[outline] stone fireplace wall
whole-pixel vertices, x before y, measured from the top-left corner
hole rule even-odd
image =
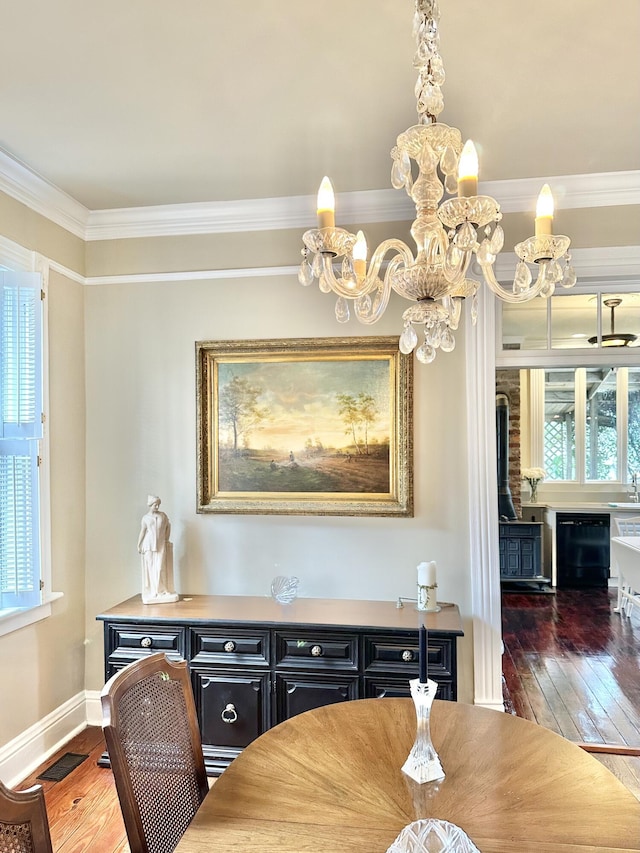
[[[520,401],[521,397],[520,380],[520,369],[497,369],[496,374],[496,394],[502,393],[507,396],[509,403],[509,485],[516,514],[519,519],[522,515],[521,488],[520,473],[521,469],[520,456]]]

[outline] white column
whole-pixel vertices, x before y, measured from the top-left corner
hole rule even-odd
[[[466,339],[467,433],[469,480],[470,571],[471,577],[474,660],[474,703],[504,711],[502,693],[502,640],[499,562],[495,387],[495,297],[482,285],[479,295],[477,327],[472,327],[468,311],[465,319]]]

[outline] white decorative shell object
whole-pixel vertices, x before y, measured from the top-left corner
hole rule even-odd
[[[461,828],[456,825],[446,821],[432,818],[415,821],[404,827],[386,853],[481,853]]]
[[[294,576],[276,576],[271,583],[271,595],[277,601],[282,604],[288,604],[295,600],[297,596],[300,580]]]

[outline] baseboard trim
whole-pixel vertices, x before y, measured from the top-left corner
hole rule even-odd
[[[100,696],[100,691],[85,691],[86,707],[86,715],[87,725],[101,727],[102,725],[102,712]]]
[[[68,741],[87,726],[87,695],[83,690],[15,738],[0,748],[0,777],[8,787],[15,787]]]

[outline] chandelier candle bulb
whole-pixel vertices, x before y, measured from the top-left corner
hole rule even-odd
[[[335,200],[334,191],[331,182],[326,175],[320,185],[317,197],[317,205],[318,227],[321,229],[335,227]]]
[[[462,198],[477,196],[478,186],[478,155],[474,143],[469,138],[463,147],[460,155],[458,167],[458,196]]]
[[[535,229],[535,236],[551,235],[554,210],[554,200],[549,185],[545,183],[538,197],[536,208]]]
[[[352,251],[354,271],[355,271],[356,277],[360,279],[366,276],[367,245],[365,236],[361,230],[359,230],[356,236],[357,238]]]
[[[428,680],[427,673],[428,656],[427,633],[425,625],[421,624],[419,631],[419,682],[422,684],[426,684]]]

